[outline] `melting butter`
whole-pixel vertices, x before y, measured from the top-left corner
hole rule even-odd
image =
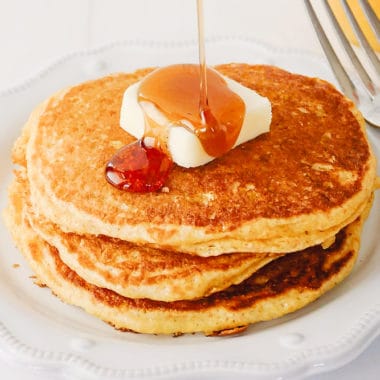
[[[126,131],[138,139],[144,138],[147,116],[154,125],[154,138],[158,139],[161,147],[170,155],[172,160],[178,165],[188,168],[203,165],[215,159],[206,152],[200,140],[195,133],[192,132],[194,128],[191,122],[184,117],[179,123],[174,123],[170,120],[151,102],[139,102],[139,90],[141,82],[137,82],[129,87],[125,92],[123,98],[120,117],[120,126]],[[269,131],[271,120],[271,105],[268,99],[259,95],[254,91],[227,77],[223,77],[229,89],[238,95],[243,101],[245,105],[245,111],[242,125],[238,136],[232,148],[256,137],[261,134]]]

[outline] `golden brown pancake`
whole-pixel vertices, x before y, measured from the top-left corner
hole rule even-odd
[[[114,188],[104,180],[104,169],[108,159],[122,146],[135,140],[119,127],[119,111],[123,93],[130,84],[142,78],[148,71],[142,70],[132,74],[119,74],[75,86],[55,95],[37,109],[28,122],[24,133],[30,134],[26,148],[26,156],[33,208],[66,232],[109,236],[136,243],[206,256],[238,251],[287,252],[297,250],[329,240],[342,228],[361,214],[373,190],[375,178],[375,159],[365,135],[363,119],[352,103],[329,84],[322,80],[289,73],[276,67],[230,64],[216,67],[221,73],[270,98],[273,116],[270,132],[239,146],[223,156],[204,166],[188,169],[175,166],[165,186],[165,191],[143,194],[127,193]]]
[[[241,331],[248,324],[275,318],[294,311],[308,304],[333,287],[349,274],[357,257],[361,227],[364,216],[359,218],[344,229],[337,235],[335,243],[325,250],[320,246],[311,247],[303,251],[288,254],[266,265],[242,283],[200,299],[169,302],[155,301],[147,299],[133,299],[122,296],[110,290],[98,287],[87,282],[62,262],[57,250],[39,237],[30,226],[25,211],[26,202],[24,186],[15,181],[10,192],[10,203],[5,215],[8,226],[18,246],[42,283],[50,287],[53,292],[65,302],[78,306],[118,328],[147,333],[175,334],[193,332],[202,332],[212,334],[222,331],[222,335]]]
[[[333,287],[350,273],[358,255],[361,227],[370,206],[373,191],[376,185],[375,159],[365,133],[363,119],[352,103],[324,81],[293,74],[274,67],[231,64],[216,68],[223,74],[271,99],[273,117],[270,132],[241,145],[203,167],[187,169],[175,166],[162,192],[140,194],[124,192],[114,188],[104,178],[105,165],[117,149],[135,140],[118,126],[122,95],[127,87],[147,74],[150,70],[141,70],[131,74],[117,74],[71,87],[52,96],[33,112],[13,150],[13,161],[22,166],[10,188],[6,221],[15,241],[40,280],[65,302],[78,306],[118,328],[147,333],[176,334],[194,332],[225,334],[239,332],[249,324],[279,317],[305,306]]]
[[[203,257],[177,252],[155,249],[148,246],[141,246],[125,241],[104,236],[84,235],[62,232],[58,226],[35,214],[29,204],[25,208],[24,212],[29,224],[37,235],[57,249],[61,260],[88,282],[98,286],[110,289],[124,296],[135,298],[146,298],[166,301],[199,298],[241,282],[261,267],[280,256],[275,254],[234,253],[208,257]],[[20,197],[22,192],[28,200],[28,184],[24,173],[20,171],[17,175],[17,181],[9,190],[11,197]]]

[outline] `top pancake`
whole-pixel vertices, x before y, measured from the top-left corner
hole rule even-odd
[[[204,166],[188,169],[175,166],[163,191],[145,194],[128,193],[113,188],[104,178],[105,165],[116,150],[135,140],[119,127],[119,112],[123,93],[128,86],[143,77],[148,71],[143,69],[132,74],[120,74],[85,83],[71,88],[54,96],[38,108],[28,121],[22,143],[28,139],[26,157],[32,202],[35,209],[67,232],[102,234],[138,243],[149,243],[204,255],[235,251],[239,242],[269,240],[283,236],[295,237],[278,250],[286,252],[303,248],[294,244],[304,237],[326,231],[334,231],[306,244],[318,244],[359,215],[370,196],[375,182],[375,160],[365,135],[362,118],[352,104],[329,84],[321,80],[293,74],[274,67],[231,64],[216,67],[221,73],[271,99],[273,116],[270,132],[239,146],[223,156]],[[208,246],[216,244],[217,252],[210,250]]]

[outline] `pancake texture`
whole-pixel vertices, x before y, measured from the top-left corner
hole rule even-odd
[[[375,178],[375,159],[365,135],[363,119],[352,103],[330,85],[322,80],[289,73],[274,67],[232,64],[216,67],[221,73],[271,99],[273,116],[270,132],[239,146],[223,156],[204,166],[188,169],[175,166],[163,191],[138,195],[115,189],[104,180],[104,167],[117,149],[133,141],[132,137],[119,127],[119,110],[124,89],[143,77],[148,71],[142,70],[132,74],[120,74],[85,83],[60,92],[39,107],[27,123],[26,130],[29,137],[26,153],[32,204],[37,213],[59,225],[62,231],[83,234],[105,235],[141,244],[204,256],[217,255],[230,252],[289,252],[328,241],[342,228],[360,215],[373,190]]]
[[[18,167],[9,189],[9,202],[4,214],[6,223],[16,244],[42,284],[46,284],[62,301],[77,306],[121,330],[158,334],[175,334],[201,332],[207,335],[229,335],[244,331],[250,324],[277,318],[304,307],[338,284],[352,271],[359,251],[361,229],[372,205],[373,193],[380,183],[376,175],[376,159],[366,136],[364,121],[356,107],[331,85],[322,80],[289,73],[276,67],[260,65],[228,64],[215,67],[223,74],[269,98],[272,106],[272,122],[269,132],[239,146],[208,164],[194,168],[183,168],[175,165],[161,191],[146,193],[129,193],[114,188],[105,180],[105,165],[117,150],[136,140],[119,127],[120,107],[125,89],[149,73],[152,69],[142,69],[130,74],[120,73],[80,84],[58,92],[37,107],[30,116],[13,148],[12,159]]]
[[[315,246],[305,250],[289,254],[270,263],[241,283],[201,299],[166,302],[143,299],[133,299],[122,296],[110,290],[98,287],[85,281],[61,261],[58,250],[39,237],[30,226],[25,213],[25,187],[15,180],[11,187],[9,205],[5,215],[7,224],[19,248],[42,283],[47,285],[59,297],[65,302],[82,307],[89,313],[95,315],[119,329],[144,333],[177,334],[193,332],[203,332],[207,335],[225,335],[242,331],[249,324],[276,318],[305,306],[342,281],[351,271],[355,262],[359,248],[361,226],[364,218],[360,217],[339,233],[334,244],[325,250],[320,246]]]
[[[282,255],[274,254],[237,253],[206,257],[155,249],[104,236],[84,235],[63,232],[55,225],[43,218],[37,217],[28,207],[25,211],[29,223],[33,229],[40,237],[58,250],[61,260],[87,281],[98,286],[110,289],[124,296],[135,298],[148,298],[156,300],[170,301],[182,299],[191,299],[205,296],[242,281],[261,267]],[[27,183],[19,172],[19,182],[23,189],[27,189]]]

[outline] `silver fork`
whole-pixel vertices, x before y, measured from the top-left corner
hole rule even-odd
[[[318,16],[313,7],[310,0],[304,0],[311,21],[334,74],[341,88],[342,92],[356,104],[362,113],[367,122],[373,126],[380,127],[380,92],[356,54],[350,43],[346,37],[334,15],[327,0],[323,1],[329,16],[336,31],[340,41],[345,50],[363,85],[366,90],[366,94],[361,94],[354,82],[351,79],[329,40],[327,35],[319,20]],[[380,77],[380,62],[378,57],[369,44],[346,1],[347,0],[343,0],[342,3],[350,21],[360,42],[361,47],[365,52],[373,67],[374,71]],[[380,25],[379,20],[369,4],[366,0],[362,0],[361,3],[367,16],[367,20],[380,40]]]

